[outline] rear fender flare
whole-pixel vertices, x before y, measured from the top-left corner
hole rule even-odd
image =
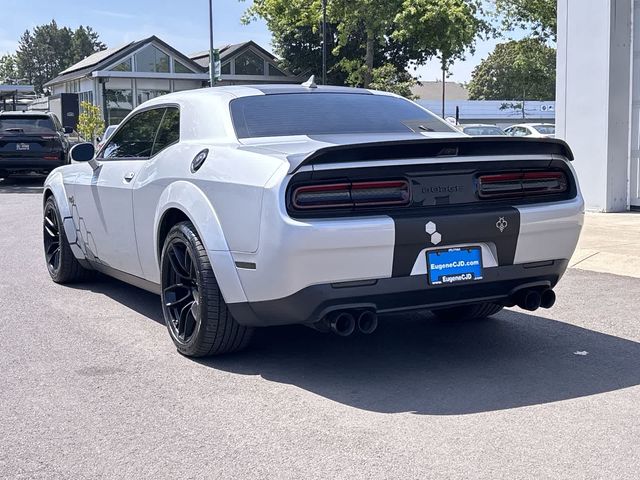
[[[220,222],[213,206],[202,190],[193,184],[185,181],[177,181],[166,187],[159,199],[154,220],[154,246],[159,272],[162,247],[159,242],[160,227],[165,214],[172,209],[176,209],[182,212],[193,224],[206,250],[224,299],[228,303],[246,302],[247,298],[242,287],[235,265]]]

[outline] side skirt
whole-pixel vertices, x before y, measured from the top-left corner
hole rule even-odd
[[[102,264],[90,263],[90,268],[118,280],[142,289],[158,295],[162,294],[160,285],[142,278],[132,275]]]

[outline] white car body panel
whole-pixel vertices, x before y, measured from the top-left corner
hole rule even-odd
[[[160,290],[161,227],[168,212],[180,212],[192,222],[208,254],[225,301],[230,305],[285,300],[310,287],[392,278],[398,231],[394,218],[384,214],[335,218],[292,218],[287,210],[286,192],[293,173],[319,174],[357,169],[379,169],[384,167],[493,162],[567,160],[563,158],[539,154],[385,159],[305,164],[307,157],[328,147],[370,144],[374,142],[470,138],[458,132],[411,133],[237,138],[228,105],[236,98],[266,94],[256,87],[236,86],[175,93],[150,100],[132,112],[109,138],[113,139],[134,114],[154,107],[177,106],[180,110],[180,141],[147,160],[98,160],[100,167],[95,171],[89,163],[78,163],[55,170],[45,181],[45,195],[54,195],[63,217],[67,237],[77,258],[125,273],[148,283],[144,288]],[[584,206],[579,190],[574,199],[562,202],[514,205],[520,222],[513,265],[570,259],[582,227]],[[467,243],[442,244],[447,247],[473,245],[480,246],[485,270],[502,268],[496,243],[471,240]],[[442,246],[426,246],[412,257],[409,276],[422,277],[427,273],[426,252]],[[196,173],[191,172],[191,160],[207,148],[209,156]]]

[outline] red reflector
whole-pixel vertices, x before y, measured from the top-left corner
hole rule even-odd
[[[373,181],[317,185],[303,186],[295,189],[292,196],[292,204],[297,209],[341,208],[350,207],[385,206],[397,205],[396,206],[408,205],[410,201],[410,195],[409,182],[402,180],[395,180],[391,181]]]
[[[48,155],[43,157],[44,160],[59,160],[60,157],[56,155]]]

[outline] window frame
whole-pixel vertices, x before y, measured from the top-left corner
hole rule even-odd
[[[154,105],[143,108],[133,113],[122,121],[110,136],[108,140],[96,154],[96,160],[104,162],[131,161],[148,161],[154,159],[157,155],[171,146],[181,141],[181,109],[179,104],[175,103],[168,103],[166,104]],[[151,110],[164,110],[162,117],[155,132],[151,149],[153,155],[144,157],[104,157],[103,155],[106,149],[110,144],[117,133],[136,117]],[[154,148],[159,130],[164,120],[167,108],[177,108],[179,117],[179,125],[178,140],[166,146],[160,150],[154,153]]]

